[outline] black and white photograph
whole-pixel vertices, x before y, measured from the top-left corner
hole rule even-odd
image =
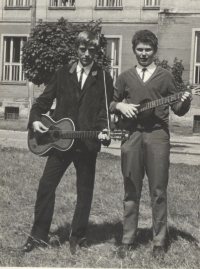
[[[200,0],[9,0],[0,0],[0,210],[0,268],[145,268],[200,269]]]

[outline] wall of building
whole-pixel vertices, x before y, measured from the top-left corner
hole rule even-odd
[[[200,14],[200,5],[199,0],[183,0],[179,1],[169,0],[161,0],[161,13],[159,7],[151,8],[144,7],[144,0],[123,0],[123,8],[108,9],[96,7],[96,0],[76,0],[76,6],[73,8],[53,8],[49,6],[49,0],[37,0],[36,21],[41,19],[44,21],[56,21],[62,17],[72,22],[84,22],[93,20],[102,19],[102,34],[121,37],[121,72],[136,64],[135,56],[132,51],[131,39],[136,30],[149,29],[157,35],[159,40],[159,47],[158,54],[159,58],[168,60],[169,64],[172,64],[175,57],[183,61],[185,69],[183,76],[185,81],[190,81],[191,65],[192,28],[199,28]],[[4,34],[20,34],[22,35],[30,33],[31,15],[31,7],[24,9],[5,9],[6,0],[0,2],[0,35],[1,39],[0,48],[0,74],[2,74],[2,63],[3,47],[2,40]],[[29,92],[27,83],[16,84],[0,83],[0,119],[4,118],[5,107],[12,106],[20,108],[20,117],[24,118],[28,118],[29,104]],[[43,91],[44,87],[40,87],[34,86],[34,99]],[[194,96],[193,106],[192,109],[199,105]],[[186,117],[192,121],[192,115],[190,112]]]
[[[200,5],[195,0],[189,1],[169,1],[171,0],[163,1],[161,0],[161,5],[163,2],[166,6],[161,6],[161,9],[168,8],[170,7],[170,9],[159,13],[158,22],[158,36],[159,44],[158,55],[160,60],[166,59],[170,65],[172,65],[175,57],[182,61],[184,67],[183,76],[184,81],[193,84],[193,63],[192,65],[194,54],[192,53],[194,50],[194,38],[193,31],[195,28],[199,28],[200,14]],[[181,117],[177,116],[170,112],[170,121],[179,123],[181,125],[188,125],[192,127],[194,123],[194,115],[200,115],[200,97],[194,95],[190,110],[185,116]]]
[[[37,1],[36,14],[36,21],[41,19],[44,21],[56,21],[62,17],[72,22],[82,22],[100,19],[102,19],[102,33],[109,35],[120,36],[122,41],[121,54],[121,72],[135,64],[135,58],[132,52],[131,43],[132,36],[136,30],[143,29],[149,29],[156,33],[157,29],[157,24],[158,10],[143,10],[144,1],[129,0],[123,1],[123,8],[117,8],[109,9],[96,7],[96,0],[76,1],[76,6],[72,8],[61,7],[63,8],[49,6],[49,1],[45,0]],[[3,35],[6,34],[10,35],[21,34],[30,34],[31,14],[31,6],[25,9],[7,8],[6,5],[6,0],[4,0],[0,2],[0,35],[1,39],[0,52],[0,72],[2,75]],[[29,94],[28,83],[0,83],[0,119],[5,118],[5,107],[20,107],[20,117],[28,117]],[[33,87],[34,97],[35,98],[43,91],[44,87]]]
[[[172,12],[200,12],[200,9],[199,0],[180,0],[176,1],[172,0],[161,0],[160,5],[162,10],[163,9],[168,9]]]
[[[26,82],[22,83],[2,83],[1,81],[0,85],[0,119],[4,119],[5,117],[5,108],[8,107],[12,107],[19,108],[19,118],[27,118],[28,116],[28,89],[27,84]],[[28,35],[30,31],[30,23],[26,22],[19,22],[16,26],[16,22],[11,21],[11,20],[4,17],[3,16],[4,20],[0,25],[0,40],[1,44],[0,49],[0,63],[1,61],[0,68],[1,79],[2,81],[2,75],[3,47],[3,39],[4,35],[11,35],[9,36],[16,35]],[[15,13],[14,18],[16,15],[16,13],[14,12]]]
[[[180,13],[159,13],[158,26],[159,50],[158,52],[160,59],[165,59],[169,61],[169,63],[173,63],[175,57],[183,61],[183,66],[184,64],[185,70],[183,76],[185,81],[189,81],[190,77],[190,65],[191,57],[192,35],[192,28],[199,28],[200,14],[196,14],[186,13],[188,14]]]

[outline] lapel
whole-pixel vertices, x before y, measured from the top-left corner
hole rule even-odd
[[[74,85],[75,85],[74,90],[76,91],[76,95],[79,100],[80,95],[79,82],[78,84],[77,71],[76,73],[77,62],[76,62],[74,63],[73,64],[70,70],[69,71],[69,72],[71,76],[71,80]]]
[[[77,62],[73,63],[73,64],[70,70],[69,71],[71,75],[71,79],[74,84],[79,87],[77,76],[76,70],[77,64]]]

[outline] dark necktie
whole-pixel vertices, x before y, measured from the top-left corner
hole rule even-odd
[[[82,87],[82,80],[84,69],[83,67],[81,70],[80,78],[79,79],[79,84],[81,90]]]
[[[142,75],[142,80],[144,81],[145,72],[147,69],[148,68],[143,68],[142,71],[143,72]]]

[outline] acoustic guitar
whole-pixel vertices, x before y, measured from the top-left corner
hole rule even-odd
[[[140,123],[148,122],[148,118],[153,114],[155,108],[159,106],[171,103],[180,99],[184,95],[185,91],[181,91],[177,93],[176,94],[161,98],[161,99],[154,100],[146,99],[142,100],[139,104],[141,105],[136,109],[138,110],[137,121],[140,121]],[[128,118],[121,114],[119,115],[115,115],[114,123],[117,129],[125,129],[127,128],[135,122],[137,120]],[[191,93],[195,95],[200,95],[200,90],[199,85],[198,87],[188,90]],[[123,102],[128,103],[124,98]]]
[[[41,115],[41,122],[49,129],[47,132],[43,133],[38,132],[34,132],[32,128],[28,130],[28,147],[32,153],[42,156],[46,155],[50,149],[55,148],[61,151],[66,151],[70,149],[74,142],[74,139],[78,139],[83,138],[87,139],[94,138],[98,138],[100,131],[75,131],[75,127],[73,121],[68,118],[64,118],[56,122],[46,114]],[[125,140],[129,139],[129,132],[127,131],[115,130],[117,131],[109,131],[109,135],[111,139],[120,140]]]

